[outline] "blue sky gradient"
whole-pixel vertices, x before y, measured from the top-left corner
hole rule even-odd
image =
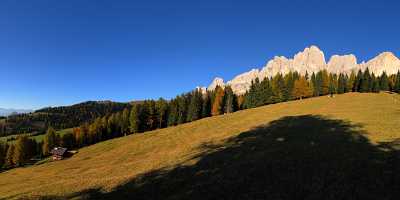
[[[227,80],[254,67],[261,67],[275,55],[291,56],[305,47],[314,44],[323,49],[327,60],[333,54],[355,54],[360,61],[369,59],[384,51],[391,51],[397,55],[400,55],[400,1],[295,1],[156,1],[117,1],[83,0],[57,1],[51,0],[5,0],[0,2],[0,108],[38,108],[46,106],[67,105],[89,100],[104,100],[125,101],[163,97],[170,98],[178,94],[189,91],[199,85],[208,85],[216,75]]]

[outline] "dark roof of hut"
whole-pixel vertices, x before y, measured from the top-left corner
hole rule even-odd
[[[57,155],[61,156],[64,155],[67,150],[67,148],[57,147],[56,147],[49,152],[52,153],[53,155]]]

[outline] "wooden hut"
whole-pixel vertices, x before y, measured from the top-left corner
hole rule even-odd
[[[55,148],[50,151],[50,152],[53,156],[52,157],[53,160],[61,160],[63,159],[67,152],[67,148],[57,147],[55,147]]]

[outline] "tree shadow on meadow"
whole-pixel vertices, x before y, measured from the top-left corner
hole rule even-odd
[[[309,115],[284,117],[229,139],[225,144],[218,146],[205,144],[201,147],[203,153],[195,157],[199,160],[196,164],[189,166],[177,166],[172,169],[161,169],[144,174],[136,178],[108,193],[104,193],[99,189],[85,191],[69,196],[68,198],[76,197],[91,199],[336,199],[399,199],[400,190],[400,162],[398,150],[391,143],[385,143],[380,146],[372,145],[366,137],[361,125],[355,125],[345,121],[329,119],[321,116]]]

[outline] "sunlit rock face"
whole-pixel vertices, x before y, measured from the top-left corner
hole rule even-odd
[[[251,87],[251,82],[257,78],[262,80],[266,77],[271,77],[279,73],[283,75],[287,74],[287,73],[296,71],[303,75],[307,73],[310,74],[315,73],[324,69],[331,73],[337,73],[335,74],[344,73],[348,74],[354,71],[358,71],[360,68],[363,72],[367,68],[376,75],[380,75],[384,70],[388,75],[397,73],[400,68],[400,61],[392,52],[385,52],[380,54],[376,57],[365,63],[357,64],[357,58],[353,54],[347,55],[333,55],[326,64],[326,62],[324,53],[316,46],[313,45],[296,54],[292,59],[281,56],[276,56],[271,60],[268,61],[266,65],[260,69],[253,69],[250,71],[240,74],[225,84],[222,78],[215,78],[214,80],[206,90],[214,90],[217,85],[224,87],[227,85],[231,86],[235,94],[240,95],[245,93]]]
[[[207,90],[211,90],[211,91],[215,89],[217,86],[224,87],[225,85],[224,80],[222,78],[216,77],[213,81],[208,87]]]
[[[374,58],[365,63],[360,64],[360,69],[364,71],[367,67],[372,74],[372,71],[375,75],[379,75],[383,73],[384,70],[389,75],[397,73],[400,69],[400,60],[391,52],[383,52]]]
[[[347,73],[345,74],[351,73],[352,70],[357,70],[358,67],[357,62],[357,58],[352,54],[348,55],[344,55],[342,56],[338,55],[334,55],[332,56],[327,64],[326,68],[328,72],[333,73],[339,74],[340,73]]]

